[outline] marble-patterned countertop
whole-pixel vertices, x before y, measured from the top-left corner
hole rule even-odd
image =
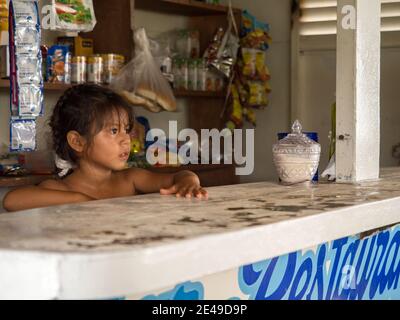
[[[351,185],[328,183],[307,186],[301,185],[286,187],[275,183],[267,182],[208,188],[210,200],[183,199],[155,194],[90,202],[82,204],[53,207],[0,215],[0,287],[4,288],[13,279],[22,284],[17,286],[14,282],[10,292],[24,289],[28,298],[31,287],[33,295],[48,298],[91,298],[145,292],[209,274],[306,248],[343,237],[394,224],[400,223],[400,168],[382,169],[380,180]],[[100,286],[91,284],[101,278],[104,283]],[[5,295],[0,289],[0,298]]]

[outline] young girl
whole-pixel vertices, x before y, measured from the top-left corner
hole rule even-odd
[[[71,174],[60,180],[47,180],[36,186],[20,188],[9,192],[3,200],[3,205],[6,210],[13,211],[64,204],[83,202],[92,200],[131,196],[141,193],[150,193],[159,192],[163,195],[169,195],[174,194],[178,197],[185,197],[208,198],[207,191],[201,187],[198,176],[190,171],[184,171],[174,174],[159,174],[136,168],[126,169],[126,165],[130,152],[130,135],[134,122],[134,116],[132,108],[122,97],[110,90],[96,85],[78,85],[67,90],[57,103],[50,121],[57,166],[63,170],[65,175],[69,168],[74,168]]]

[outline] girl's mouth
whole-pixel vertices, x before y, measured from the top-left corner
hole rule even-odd
[[[124,161],[128,160],[129,156],[129,152],[124,152],[120,154],[119,157],[122,161]]]

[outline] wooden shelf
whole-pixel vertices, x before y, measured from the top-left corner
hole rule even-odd
[[[142,10],[159,12],[172,14],[188,16],[196,16],[217,15],[221,15],[226,14],[228,10],[228,6],[210,4],[198,1],[190,0],[135,0],[135,9],[140,9]],[[241,11],[240,9],[233,8],[234,13],[237,13]]]
[[[174,93],[175,97],[182,97],[180,98],[189,97],[195,97],[214,98],[225,98],[226,94],[226,92],[222,91],[215,92],[211,91],[199,91],[179,90],[174,90]]]
[[[63,91],[71,87],[72,86],[68,84],[58,83],[45,83],[44,88],[45,90],[62,91]],[[0,82],[0,88],[8,89],[10,88],[10,84],[9,80],[5,79],[1,79]]]
[[[180,98],[200,97],[209,98],[217,98],[221,99],[226,97],[226,93],[222,91],[215,92],[211,91],[201,91],[179,90],[174,90],[175,97]],[[45,83],[44,89],[50,91],[64,91],[73,86],[69,84],[57,83]],[[9,80],[5,79],[0,79],[0,88],[6,88],[4,89],[10,88]]]

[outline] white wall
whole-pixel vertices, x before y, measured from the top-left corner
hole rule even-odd
[[[382,50],[381,67],[381,148],[381,167],[396,166],[399,164],[399,160],[392,157],[392,147],[400,142],[400,92],[399,88],[400,72],[400,47],[396,48],[387,48]]]
[[[317,131],[320,137],[320,141],[322,145],[322,153],[320,165],[320,170],[322,170],[327,166],[329,145],[328,135],[330,128],[330,107],[335,100],[336,80],[336,52],[334,48],[330,49],[315,50],[315,45],[313,50],[306,50],[299,55],[299,97],[298,106],[296,113],[302,122],[305,129],[311,131]],[[400,142],[400,110],[399,106],[400,98],[399,82],[400,74],[400,48],[396,45],[395,47],[382,49],[381,66],[381,132],[380,161],[381,167],[394,166],[398,166],[398,159],[392,158],[392,147]]]
[[[320,172],[322,172],[328,163],[329,151],[329,142],[328,135],[331,128],[331,106],[335,100],[336,80],[336,52],[333,50],[321,50],[319,51],[306,51],[301,53],[299,57],[299,77],[298,108],[296,111],[297,117],[303,125],[303,130],[317,132],[319,136],[319,141],[322,147],[320,165]]]

